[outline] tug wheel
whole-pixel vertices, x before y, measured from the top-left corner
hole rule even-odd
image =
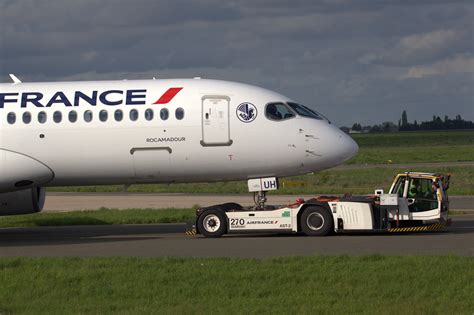
[[[197,223],[199,232],[203,235],[207,237],[217,238],[222,236],[227,230],[227,223],[225,215],[222,211],[214,209],[209,209],[211,210],[207,210],[200,215]]]
[[[300,220],[301,228],[304,233],[309,236],[324,236],[329,234],[333,229],[333,220],[332,216],[329,211],[321,207],[315,206],[310,206],[304,210]]]

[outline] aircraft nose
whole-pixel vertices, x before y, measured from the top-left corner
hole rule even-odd
[[[351,158],[357,154],[359,148],[356,142],[347,134],[335,126],[331,126],[329,131],[327,140],[326,144],[329,152],[328,157],[332,160],[333,165],[337,165],[343,163]]]
[[[312,171],[316,171],[333,167],[343,163],[355,156],[359,150],[359,147],[355,141],[347,134],[334,125],[322,122],[318,122],[317,128],[315,128],[312,135],[306,135],[306,141],[308,148],[306,151],[308,157],[312,157]]]
[[[348,135],[341,131],[343,134],[341,138],[342,144],[340,145],[341,155],[342,159],[344,162],[350,159],[358,153],[359,149],[359,147],[357,143]]]

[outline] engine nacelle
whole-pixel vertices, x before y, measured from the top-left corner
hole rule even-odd
[[[45,201],[46,193],[46,188],[32,188],[13,192],[5,193],[0,194],[0,216],[10,215],[14,215],[27,214],[39,212],[43,209]]]
[[[5,149],[0,149],[0,192],[8,192],[19,191],[34,187],[44,186],[54,178],[54,173],[47,165],[36,159],[27,155],[17,152],[10,151]]]

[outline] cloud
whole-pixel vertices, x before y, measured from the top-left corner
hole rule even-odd
[[[421,78],[429,76],[437,75],[441,75],[461,73],[474,73],[474,57],[461,55],[462,56],[455,56],[455,57],[436,62],[432,64],[423,66],[418,66],[410,67],[407,73],[402,78]]]
[[[398,66],[408,66],[429,63],[445,57],[447,55],[465,52],[470,50],[469,32],[461,30],[436,30],[431,32],[418,34],[414,34],[400,38],[398,42],[395,46],[388,49],[380,57],[380,63],[387,65]]]
[[[236,19],[240,17],[239,8],[224,2],[211,0],[189,1],[184,0],[164,1],[136,0],[132,1],[122,0],[83,0],[74,2],[57,0],[14,0],[0,3],[0,19],[5,26],[12,26],[21,30],[38,32],[63,30],[64,31],[78,31],[85,30],[92,31],[97,28],[118,28],[123,27],[128,28],[152,26],[160,26],[193,21],[216,21]],[[16,19],[20,16],[24,17],[20,22]],[[22,23],[20,27],[17,26]]]
[[[352,124],[356,118],[360,123],[374,123],[383,120],[397,121],[402,104],[414,104],[416,116],[431,110],[445,110],[442,104],[451,103],[450,109],[474,116],[467,108],[472,107],[473,92],[469,90],[459,93],[432,93],[437,89],[441,90],[473,84],[472,71],[474,9],[469,1],[424,1],[366,0],[356,1],[264,0],[260,1],[238,0],[228,2],[215,0],[179,0],[173,1],[153,0],[89,0],[73,1],[51,0],[2,0],[0,4],[0,81],[8,81],[7,73],[16,73],[25,81],[83,80],[164,77],[189,77],[198,76],[245,82],[276,90],[321,111],[338,124]]]

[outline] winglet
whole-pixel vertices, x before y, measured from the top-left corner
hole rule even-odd
[[[14,84],[18,84],[23,82],[19,79],[13,74],[9,74],[9,75],[12,80]]]

